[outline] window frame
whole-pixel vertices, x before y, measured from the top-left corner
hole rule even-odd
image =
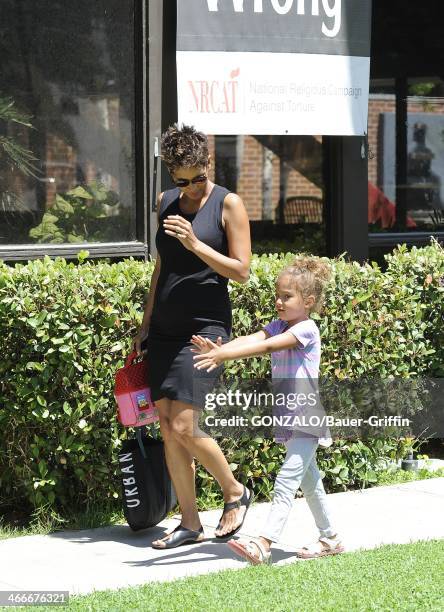
[[[434,238],[443,245],[444,243],[444,232],[423,232],[413,231],[411,232],[369,232],[368,237],[369,247],[391,247],[395,248],[398,244],[405,244],[409,246],[425,246],[429,244],[432,238]]]
[[[148,35],[148,22],[149,4],[162,2],[162,0],[134,0],[134,97],[133,154],[135,162],[134,170],[135,174],[135,199],[133,203],[135,207],[136,233],[136,240],[132,241],[93,243],[89,242],[74,244],[67,243],[59,244],[44,243],[0,244],[0,259],[7,263],[12,262],[38,259],[46,256],[53,257],[63,257],[67,259],[77,259],[79,252],[87,250],[90,258],[112,258],[131,257],[148,259],[148,234],[150,217],[148,211],[148,191],[150,172],[150,165],[147,159],[147,133],[149,126],[147,115],[148,99],[148,47],[150,43]]]

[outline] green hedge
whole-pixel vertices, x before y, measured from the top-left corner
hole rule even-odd
[[[430,246],[419,249],[414,247],[409,251],[405,246],[399,248],[394,254],[386,256],[388,267],[387,273],[395,279],[408,277],[410,285],[410,292],[415,294],[421,305],[423,312],[422,317],[425,323],[425,337],[434,352],[425,365],[428,373],[432,376],[440,378],[444,377],[444,265],[443,250],[435,240]]]
[[[3,509],[12,505],[29,511],[46,503],[63,512],[70,508],[117,499],[119,488],[116,457],[122,441],[128,434],[117,423],[112,393],[114,371],[121,366],[133,336],[141,320],[143,301],[154,265],[130,260],[115,264],[86,262],[81,257],[78,265],[48,258],[13,267],[0,263],[0,504]],[[436,242],[427,248],[408,251],[402,246],[388,259],[388,271],[383,274],[377,266],[350,264],[341,259],[333,262],[334,278],[328,292],[324,313],[317,316],[323,339],[322,373],[340,379],[369,375],[414,377],[425,374],[443,375],[443,333],[444,251]],[[327,488],[331,491],[374,483],[377,470],[385,467],[385,459],[401,456],[405,442],[390,438],[369,443],[337,441],[332,448],[319,452],[319,463],[326,476]],[[278,271],[293,255],[254,256],[248,285],[230,283],[235,335],[252,332],[274,317],[274,281]],[[220,442],[234,470],[254,486],[259,498],[268,498],[283,455],[283,447],[266,440],[245,438]],[[227,374],[243,378],[269,376],[269,358],[253,358],[247,362],[227,363]],[[220,499],[217,485],[203,469],[197,469],[200,508]]]

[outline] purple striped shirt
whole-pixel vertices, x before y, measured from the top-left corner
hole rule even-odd
[[[307,397],[314,396],[318,399],[318,379],[321,350],[320,333],[316,324],[311,318],[289,327],[287,322],[278,319],[273,321],[263,328],[271,337],[290,331],[299,342],[294,348],[273,352],[271,357],[272,361],[272,377],[275,384],[275,393],[284,392],[288,400],[290,392],[295,398],[295,393]],[[293,435],[302,436],[319,436],[318,432],[309,427],[277,427],[273,430],[276,442],[284,442],[290,439]],[[275,416],[294,414],[301,416],[313,414],[315,410],[305,405],[300,405],[295,412],[287,402],[286,406],[273,406],[273,412]],[[317,405],[323,411],[321,404],[317,400]]]
[[[272,378],[308,378],[317,379],[319,374],[319,370],[321,351],[321,345],[319,329],[316,324],[311,318],[300,322],[290,327],[287,322],[278,319],[273,321],[263,328],[271,336],[275,336],[285,332],[290,331],[296,338],[299,342],[295,348],[278,351],[272,353]]]

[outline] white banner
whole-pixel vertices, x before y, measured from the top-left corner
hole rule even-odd
[[[177,68],[178,82],[178,119],[210,134],[293,135],[364,135],[367,131],[370,58],[370,30],[371,0],[178,0]]]
[[[255,53],[199,52],[177,52],[179,104],[179,121],[194,125],[204,132],[213,134],[290,135],[349,135],[364,134],[367,129],[369,68],[369,58],[332,55]],[[278,59],[279,69],[275,68]]]

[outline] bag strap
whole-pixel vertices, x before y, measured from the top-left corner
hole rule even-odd
[[[136,436],[140,450],[144,459],[147,459],[146,453],[143,442],[144,439],[148,439],[147,430],[148,426],[140,426],[136,428]],[[152,439],[158,439],[156,427],[153,422],[149,426],[150,431]]]
[[[145,460],[147,459],[146,453],[143,442],[143,436],[142,427],[138,427],[137,429],[136,427],[136,436],[140,450],[142,455]]]

